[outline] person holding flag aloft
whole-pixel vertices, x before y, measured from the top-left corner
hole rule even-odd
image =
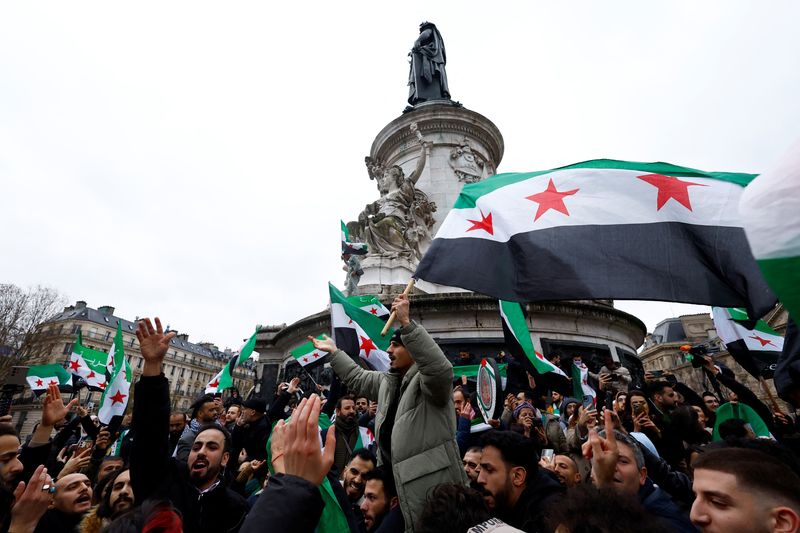
[[[332,368],[349,389],[378,402],[375,426],[379,465],[390,465],[397,487],[401,511],[407,528],[415,523],[423,508],[428,490],[441,483],[467,483],[455,438],[456,428],[451,388],[453,377],[452,365],[438,346],[423,327],[411,321],[409,311],[410,305],[407,295],[400,295],[393,300],[392,309],[401,327],[393,336],[388,350],[390,365],[388,372],[366,370],[357,365],[345,352],[338,350],[333,340],[326,336],[321,339],[309,338],[316,348],[332,354],[330,360]]]

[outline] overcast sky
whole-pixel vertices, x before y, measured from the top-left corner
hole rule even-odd
[[[288,323],[325,308],[329,280],[342,286],[338,219],[352,220],[378,194],[362,163],[376,134],[406,107],[409,50],[424,19],[437,23],[446,44],[451,97],[492,120],[505,136],[505,155],[498,171],[535,171],[600,157],[641,161],[664,161],[705,170],[761,172],[797,138],[800,121],[800,3],[789,1],[626,2],[162,2],[3,2],[0,14],[0,283],[53,286],[73,301],[83,299],[91,306],[113,305],[124,318],[157,314],[191,339],[236,348],[256,324]],[[664,317],[707,309],[693,305],[617,303],[644,320],[649,330]]]

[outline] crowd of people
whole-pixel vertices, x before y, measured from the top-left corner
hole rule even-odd
[[[388,350],[391,366],[389,372],[372,371],[338,348],[330,337],[311,339],[317,349],[327,352],[336,378],[330,389],[301,395],[297,379],[280,385],[270,401],[255,397],[242,402],[206,394],[195,401],[189,413],[173,412],[162,364],[173,333],[163,331],[159,318],[140,320],[137,331],[144,367],[126,416],[117,427],[104,427],[74,400],[65,403],[56,385],[50,387],[43,402],[41,421],[23,443],[8,419],[0,420],[0,531],[5,532],[294,532],[535,532],[800,531],[800,474],[795,417],[765,405],[726,368],[705,357],[704,368],[714,391],[694,391],[680,382],[647,376],[642,387],[634,387],[629,370],[611,361],[590,377],[597,394],[578,399],[536,384],[535,376],[508,382],[502,414],[484,421],[476,408],[474,382],[454,378],[453,365],[425,329],[410,319],[409,299],[399,295],[391,305],[399,324]]]

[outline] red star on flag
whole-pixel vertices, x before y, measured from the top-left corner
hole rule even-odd
[[[314,353],[312,354],[315,359],[319,357],[320,357],[320,353],[315,351],[316,352],[312,352]]]
[[[48,385],[52,386],[54,385],[58,385],[58,381],[55,380],[51,380]]]
[[[120,393],[122,392],[118,390],[116,394],[110,397],[112,401],[112,406],[116,403],[123,403],[123,399],[127,396]]]
[[[304,363],[307,363],[308,361],[308,357],[303,357],[303,359],[302,359]]]
[[[102,388],[100,389],[105,389],[107,385],[106,382],[100,382],[102,383],[98,383],[98,387]]]
[[[552,209],[568,216],[570,215],[564,202],[564,197],[576,194],[581,189],[575,189],[568,191],[558,191],[555,186],[552,179],[550,179],[548,186],[544,191],[527,197],[526,198],[539,204],[535,217],[535,221],[549,210]]]
[[[763,347],[769,344],[775,346],[773,342],[771,340],[765,339],[757,335],[753,335],[748,338],[754,339],[760,342],[761,346]]]
[[[90,371],[90,373],[87,377],[87,379],[90,379],[96,377],[96,373],[95,375],[94,371]]]
[[[351,318],[348,323],[349,325],[352,324],[353,324],[353,320]]]
[[[377,308],[373,307],[370,309],[370,313],[374,315],[377,315],[378,313]]]
[[[675,200],[690,211],[692,211],[688,190],[688,186],[705,186],[707,185],[687,181],[683,181],[675,177],[656,174],[646,174],[648,175],[638,176],[638,179],[642,180],[658,188],[657,203],[657,210],[659,210],[671,199]]]
[[[377,346],[373,342],[371,339],[360,336],[361,340],[360,350],[365,351],[365,357],[368,358],[371,350],[377,350]]]
[[[77,371],[80,367],[81,366],[78,360],[71,360],[70,363],[70,368],[73,370]]]
[[[37,379],[36,383],[39,387],[43,386],[43,381],[41,379]]]
[[[217,388],[219,385],[219,379],[215,379],[213,382],[209,383],[209,387]]]
[[[472,223],[472,226],[465,231],[468,232],[479,229],[485,231],[491,235],[493,235],[493,231],[492,214],[490,211],[488,215],[483,214],[482,210],[480,210],[481,217],[480,221],[467,219],[467,221]]]

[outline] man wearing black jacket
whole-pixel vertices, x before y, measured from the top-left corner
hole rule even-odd
[[[184,532],[238,532],[248,511],[246,500],[223,485],[221,474],[231,457],[229,435],[224,428],[214,425],[200,427],[186,464],[170,457],[168,440],[170,407],[168,383],[162,372],[163,360],[174,332],[164,334],[160,320],[155,318],[155,329],[149,319],[144,319],[138,323],[136,335],[141,347],[142,356],[145,361],[142,377],[136,385],[136,401],[134,405],[132,426],[137,435],[130,462],[131,482],[137,503],[152,498],[168,500],[182,513]]]
[[[266,400],[256,397],[249,399],[243,403],[241,411],[232,432],[232,440],[233,444],[231,457],[237,460],[242,449],[246,452],[249,460],[263,460],[267,459],[266,447],[272,430],[273,424],[284,417],[284,410],[289,401],[296,391],[300,381],[299,378],[293,378],[286,390],[282,390],[274,399],[268,411],[266,405]]]
[[[494,515],[510,525],[528,532],[546,531],[545,514],[549,507],[557,504],[565,490],[552,473],[538,467],[538,453],[532,441],[515,432],[491,430],[482,437],[483,448],[480,464],[481,469],[477,480],[487,505]]]

